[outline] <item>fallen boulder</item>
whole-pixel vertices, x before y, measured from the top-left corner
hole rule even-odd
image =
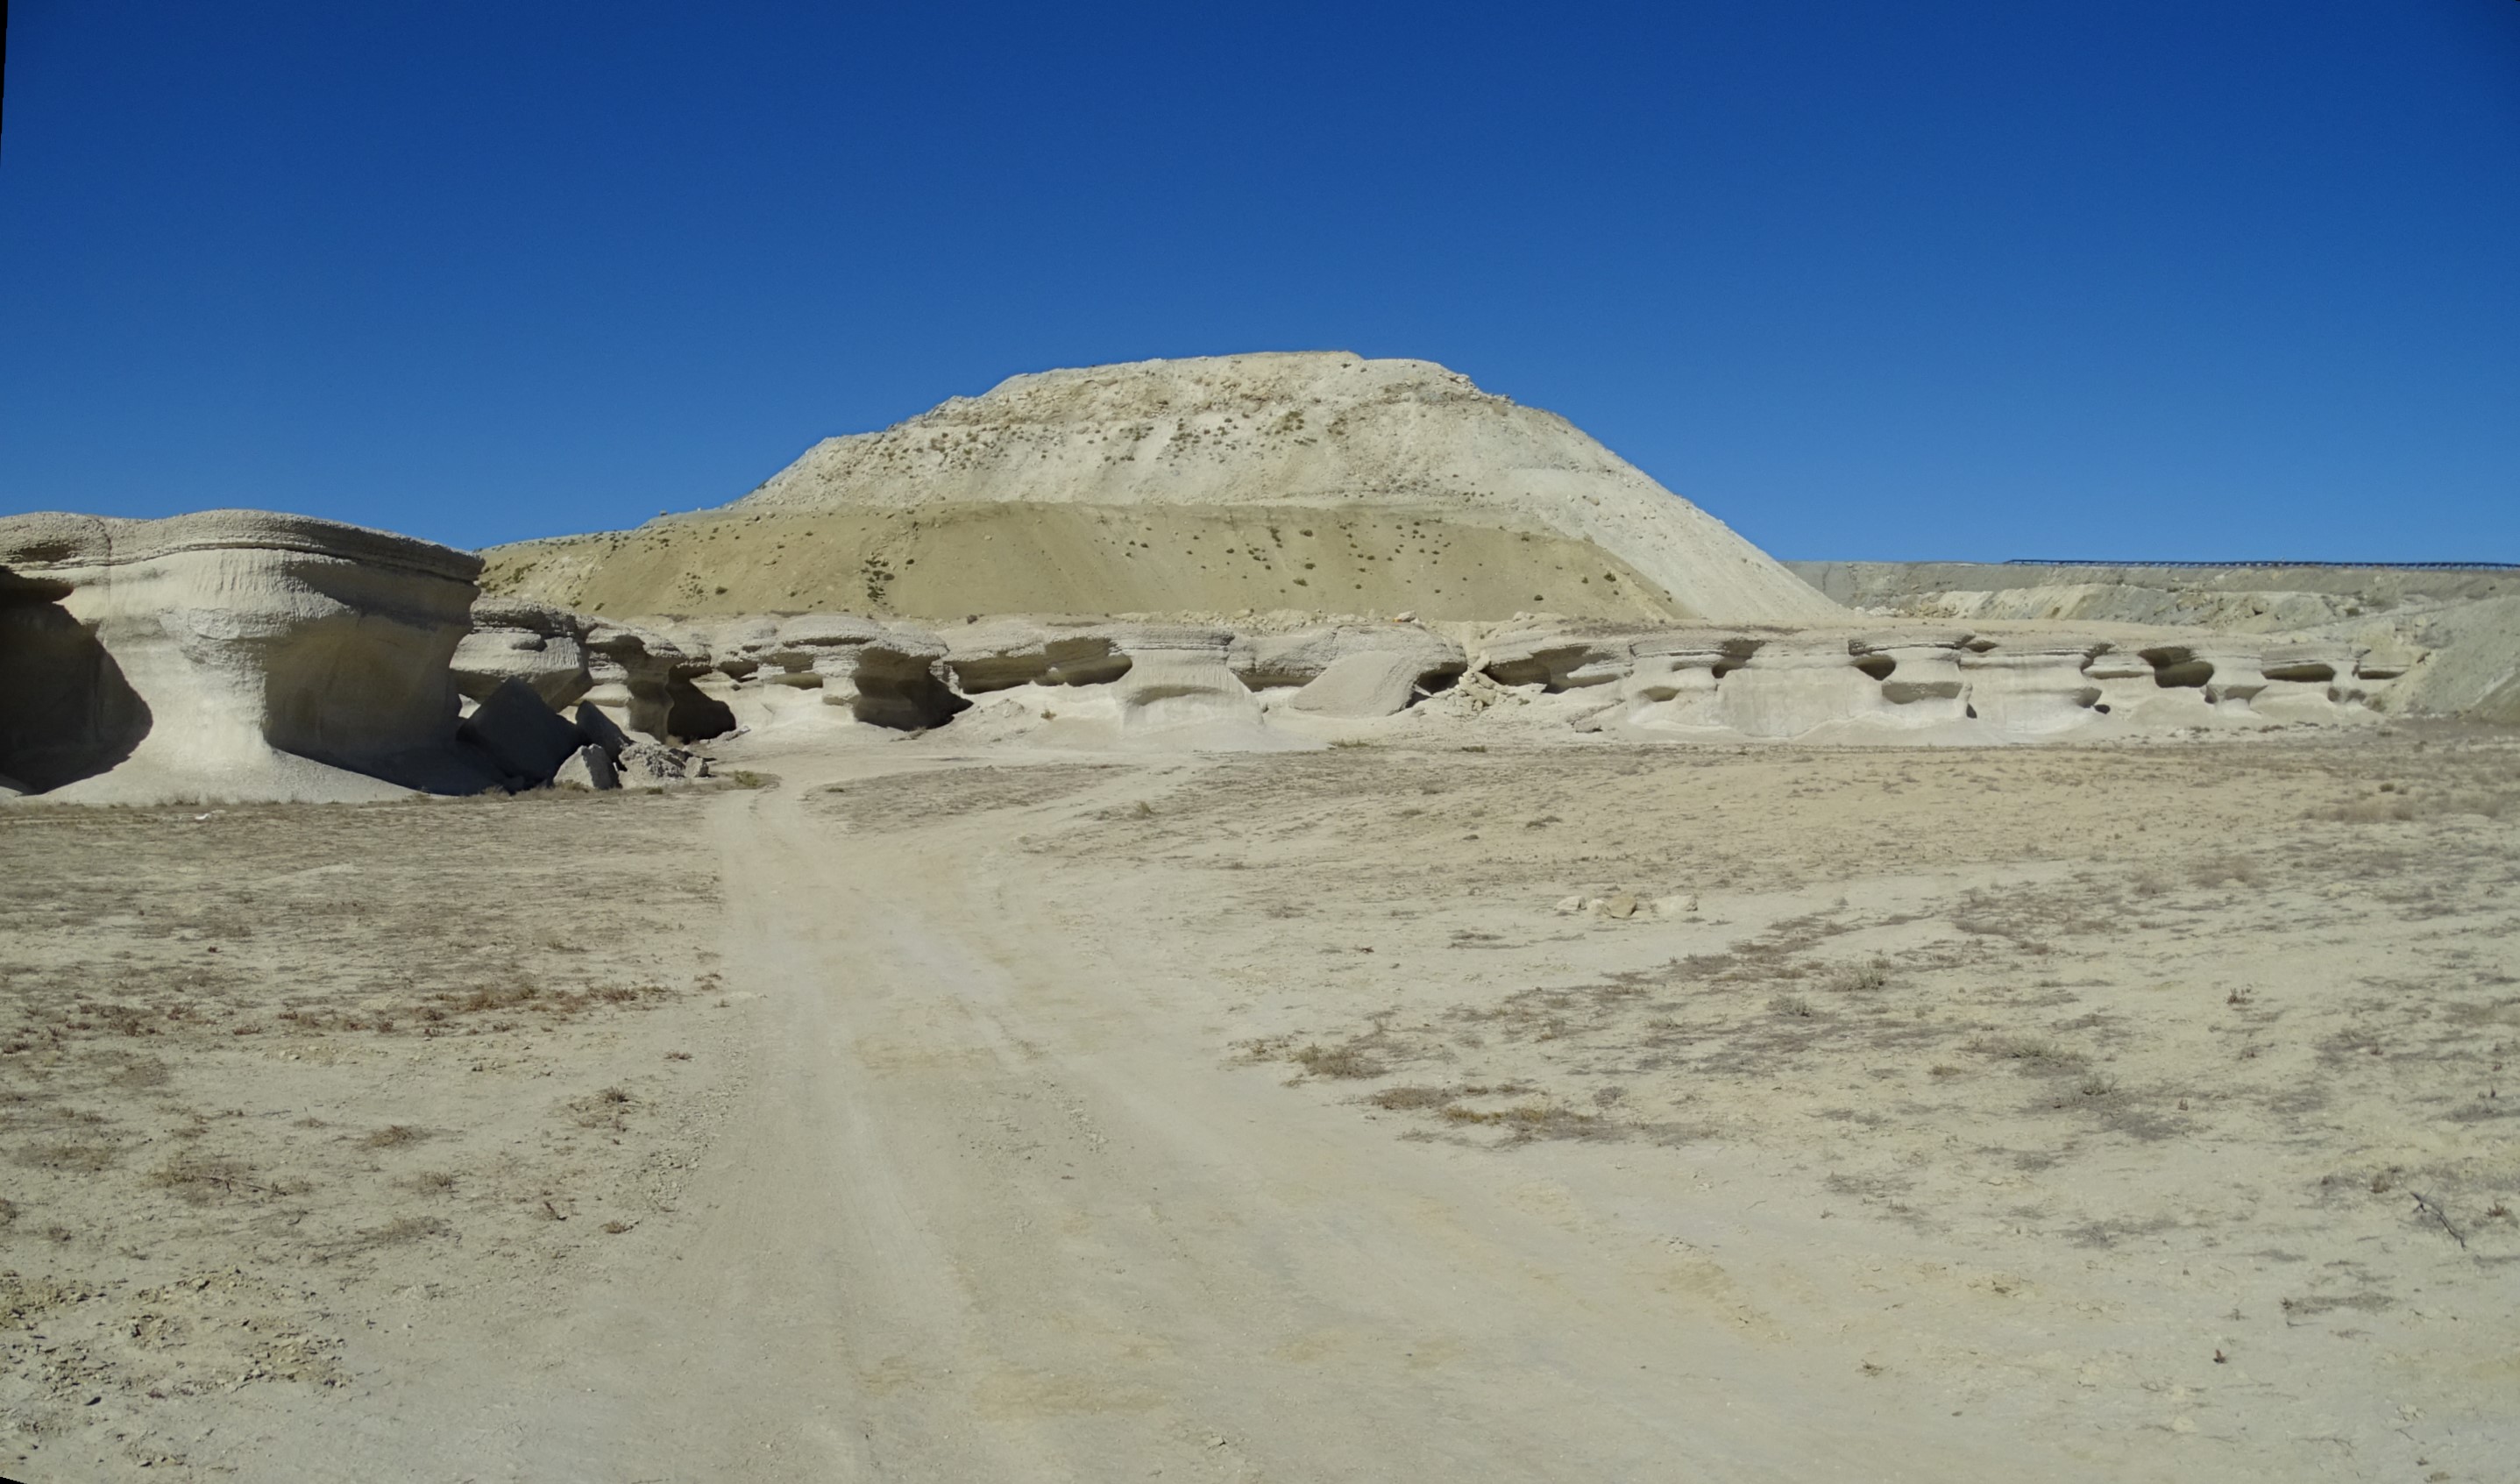
[[[459,727],[460,738],[478,749],[510,779],[527,787],[552,781],[562,764],[592,742],[578,727],[554,712],[526,681],[512,678],[501,683]]]
[[[1372,718],[1396,714],[1407,707],[1418,691],[1419,662],[1417,656],[1394,651],[1359,651],[1339,656],[1285,702],[1292,709],[1337,718]]]
[[[618,789],[621,786],[613,761],[601,746],[590,742],[566,758],[555,772],[551,783],[557,787],[601,791]]]

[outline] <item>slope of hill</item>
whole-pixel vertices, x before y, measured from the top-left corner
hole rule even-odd
[[[1151,362],[1017,376],[978,398],[957,398],[884,431],[829,438],[734,505],[611,533],[494,548],[486,586],[596,611],[708,613],[844,607],[930,618],[992,611],[1229,611],[1252,607],[1491,619],[1530,608],[1599,617],[1696,617],[1722,621],[1826,621],[1840,610],[1725,525],[1651,480],[1561,418],[1481,392],[1467,379],[1427,362],[1292,352]]]

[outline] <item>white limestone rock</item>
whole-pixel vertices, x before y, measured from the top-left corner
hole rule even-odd
[[[1976,641],[1960,656],[1959,669],[1966,682],[1966,703],[1981,723],[2009,737],[2032,737],[2063,731],[2091,723],[2098,716],[2092,708],[2102,697],[2102,687],[2085,671],[2099,645],[2091,640],[2007,638]]]
[[[308,517],[228,509],[147,521],[49,513],[0,518],[0,769],[45,798],[94,802],[327,800],[402,797],[412,789],[472,793],[496,781],[454,742],[459,701],[449,662],[468,627],[479,559],[430,543]]]
[[[591,742],[571,722],[554,713],[526,681],[513,678],[501,683],[457,729],[462,740],[480,750],[503,774],[526,787],[550,782],[564,762]]]
[[[1758,647],[1759,640],[1710,631],[1683,631],[1646,635],[1630,643],[1630,670],[1619,682],[1625,723],[1650,730],[1696,731],[1723,725],[1717,701],[1721,676],[1740,666]]]
[[[1884,705],[1875,718],[1887,725],[1910,727],[1941,725],[1964,720],[1968,713],[1963,668],[1972,635],[1961,630],[1893,630],[1859,636],[1847,643],[1852,664],[1877,681]]]
[[[948,651],[944,663],[956,689],[967,697],[1027,685],[1064,686],[1102,684],[1118,680],[1132,665],[1126,642],[1131,626],[1111,621],[1048,619],[1009,615],[945,630],[940,636]]]
[[[602,791],[618,789],[621,786],[613,761],[601,745],[590,742],[571,754],[557,768],[551,783],[556,787]]]
[[[698,740],[725,735],[737,726],[733,713],[722,701],[701,692],[694,682],[714,668],[705,652],[695,652],[649,627],[599,620],[588,629],[584,642],[595,686],[586,698],[622,715],[625,728],[660,742]]]
[[[568,610],[521,600],[484,597],[475,601],[471,615],[472,630],[458,645],[451,666],[459,692],[475,702],[483,700],[506,679],[518,679],[530,686],[555,713],[572,705],[594,686],[583,642],[588,620]]]
[[[1365,719],[1393,715],[1407,708],[1418,690],[1420,662],[1417,655],[1391,651],[1360,651],[1340,656],[1301,688],[1285,702],[1292,709],[1334,718]]]
[[[1229,650],[1229,665],[1251,690],[1307,686],[1345,657],[1366,653],[1399,656],[1408,668],[1412,683],[1431,691],[1462,673],[1468,661],[1462,647],[1452,640],[1412,623],[1391,623],[1325,625],[1276,633],[1238,635]]]
[[[1773,739],[1799,737],[1828,723],[1884,719],[1889,707],[1879,681],[1857,666],[1844,638],[1796,636],[1764,642],[1741,668],[1728,673],[1719,684],[1716,712],[1728,727],[1747,737]]]
[[[1581,623],[1544,621],[1508,626],[1485,637],[1476,666],[1481,673],[1505,686],[1539,685],[1552,692],[1615,683],[1633,669],[1635,630]]]
[[[1131,625],[1116,633],[1114,643],[1123,646],[1130,667],[1116,683],[1120,732],[1124,738],[1162,731],[1192,728],[1258,734],[1262,724],[1262,706],[1226,661],[1233,636],[1227,631],[1179,626]]]

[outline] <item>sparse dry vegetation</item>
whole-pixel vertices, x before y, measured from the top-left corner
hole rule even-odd
[[[588,808],[569,818],[576,856],[562,877],[534,831],[538,803],[34,811],[0,814],[0,854],[48,861],[45,871],[0,871],[0,1150],[12,1172],[0,1234],[0,1290],[20,1282],[27,1325],[74,1301],[81,1316],[124,1316],[91,1336],[89,1324],[38,1349],[0,1344],[1,1408],[31,1428],[68,1424],[102,1385],[171,1398],[250,1385],[338,1383],[338,1314],[359,1310],[364,1277],[400,1250],[431,1249],[439,1278],[482,1282],[525,1249],[563,1261],[570,1244],[525,1217],[527,1191],[622,1184],[630,1168],[567,1138],[574,1126],[513,1100],[558,1058],[622,1059],[586,1035],[677,1003],[707,1004],[717,985],[702,962],[678,939],[657,940],[652,923],[710,906],[714,876],[705,869],[649,870],[691,816],[686,800],[658,799],[639,811]],[[320,1292],[233,1279],[321,1267],[331,1285]],[[214,1330],[180,1318],[200,1310],[223,1315]],[[652,1075],[658,1050],[633,1058]]]

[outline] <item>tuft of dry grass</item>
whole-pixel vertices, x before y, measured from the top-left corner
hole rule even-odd
[[[1336,1079],[1365,1079],[1384,1075],[1388,1069],[1383,1062],[1353,1046],[1329,1048],[1314,1043],[1290,1053],[1289,1058],[1302,1066],[1308,1075]]]
[[[1825,982],[1826,989],[1838,993],[1860,993],[1876,991],[1886,988],[1890,981],[1890,964],[1886,957],[1877,956],[1861,964],[1841,965],[1831,970]]]
[[[409,1125],[395,1124],[373,1131],[362,1139],[361,1144],[368,1148],[388,1148],[404,1147],[421,1142],[430,1136],[425,1131]]]
[[[2009,1034],[1973,1037],[1965,1046],[1964,1050],[2002,1059],[2014,1060],[2039,1069],[2059,1070],[2078,1068],[2088,1061],[2088,1057],[2049,1038]]]
[[[306,1189],[301,1183],[257,1179],[254,1169],[242,1160],[230,1157],[184,1154],[167,1160],[150,1173],[147,1181],[153,1186],[172,1191],[187,1201],[198,1204],[232,1195],[256,1195],[272,1197],[300,1193]]]

